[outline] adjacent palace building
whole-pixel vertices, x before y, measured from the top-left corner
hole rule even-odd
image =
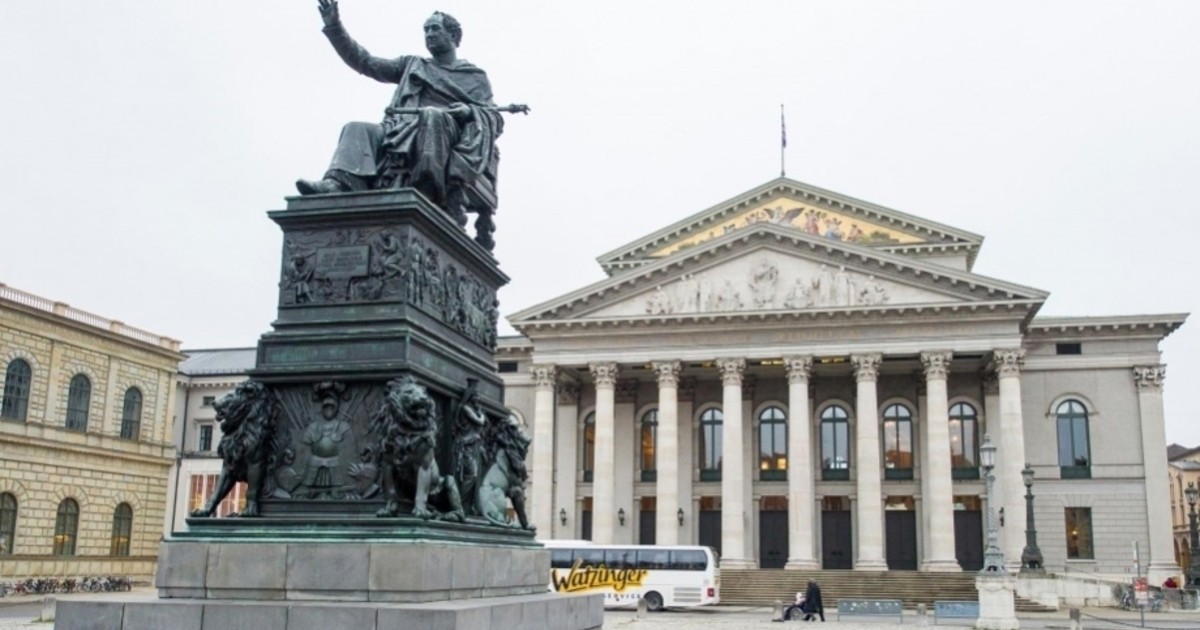
[[[152,576],[165,521],[168,481],[175,454],[169,430],[180,354],[179,342],[0,284],[0,581],[28,577],[129,576],[144,580]]]
[[[1179,572],[1173,545],[1162,396],[1164,371],[1158,343],[1183,323],[1186,315],[1038,317],[1048,292],[971,272],[984,239],[975,234],[781,177],[599,257],[607,279],[509,316],[520,337],[503,339],[497,354],[509,406],[532,429],[532,517],[543,538],[586,538],[605,543],[708,544],[720,550],[723,567],[951,571],[980,569],[985,541],[986,492],[978,455],[986,435],[997,448],[995,498],[1005,561],[1017,566],[1025,543],[1026,505],[1022,468],[1032,465],[1035,521],[1047,569],[1129,577],[1136,543],[1152,584]]]

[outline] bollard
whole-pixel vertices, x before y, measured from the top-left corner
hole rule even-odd
[[[46,622],[55,620],[56,602],[56,598],[52,597],[44,597],[42,604],[42,612],[38,621]]]
[[[917,622],[918,627],[928,627],[927,616],[927,611],[924,603],[919,603],[916,608]]]
[[[771,621],[776,622],[784,621],[783,616],[783,606],[781,601],[777,599],[774,603],[772,617]]]
[[[638,599],[636,617],[638,619],[645,619],[648,609],[647,604],[645,597],[641,597]]]
[[[1080,609],[1076,608],[1071,608],[1069,611],[1069,626],[1070,630],[1082,630],[1081,615]]]

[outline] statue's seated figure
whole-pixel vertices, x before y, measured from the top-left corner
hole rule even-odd
[[[476,240],[491,250],[494,227],[491,216],[496,208],[495,184],[499,157],[495,143],[503,129],[503,118],[494,104],[490,83],[483,70],[456,56],[462,33],[460,23],[447,13],[435,12],[424,24],[426,46],[432,57],[403,56],[392,59],[373,57],[350,37],[340,20],[336,0],[319,0],[324,32],[341,58],[354,70],[378,81],[398,85],[380,123],[352,122],[344,126],[328,170],[322,180],[297,180],[298,191],[304,195],[408,187],[415,188],[464,227],[467,211],[477,212]]]

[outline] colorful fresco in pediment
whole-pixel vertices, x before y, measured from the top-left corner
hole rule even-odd
[[[925,240],[910,234],[865,221],[857,217],[782,197],[746,210],[701,232],[674,242],[651,253],[652,258],[667,256],[682,250],[699,245],[720,236],[764,222],[787,226],[802,232],[838,241],[867,245],[882,244],[906,244],[923,242]]]

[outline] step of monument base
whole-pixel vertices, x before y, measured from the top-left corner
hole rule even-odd
[[[378,630],[396,628],[424,628],[447,630],[593,630],[603,627],[603,597],[599,595],[567,595],[546,592],[532,595],[454,600],[415,604],[352,602],[219,600],[215,599],[156,599],[149,597],[111,597],[93,600],[64,600],[57,603],[56,630],[329,630],[333,629]]]

